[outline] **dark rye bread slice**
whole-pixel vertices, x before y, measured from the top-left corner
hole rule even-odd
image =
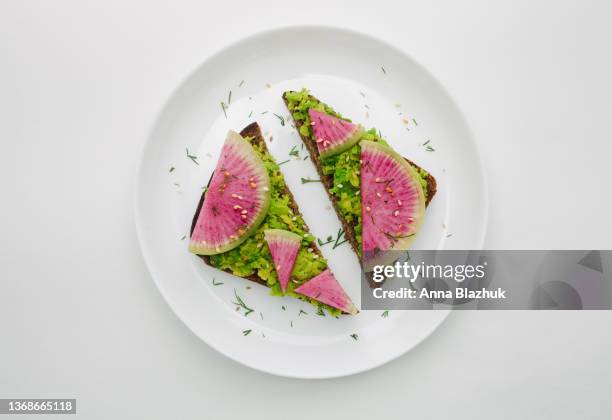
[[[350,224],[343,218],[338,205],[337,198],[329,191],[333,186],[333,176],[324,174],[320,160],[318,150],[315,143],[301,133],[300,128],[304,122],[294,120],[297,131],[309,152],[310,157],[314,164],[327,193],[340,220],[344,230],[345,236],[348,240],[356,254],[360,255],[359,250],[360,246],[356,238],[354,226]],[[427,184],[427,192],[426,205],[429,205],[437,190],[437,184],[435,179],[428,171]],[[419,170],[422,168],[407,158],[403,158],[416,169]],[[288,100],[285,95],[290,92],[283,93],[283,99],[288,109]],[[311,95],[309,96],[318,102],[322,102],[315,97]]]
[[[267,147],[259,126],[255,121],[242,130],[240,134],[243,138],[252,137],[251,144],[261,146],[263,150],[267,152]],[[294,213],[299,214],[299,208],[290,190],[286,186],[284,192],[289,198],[289,202],[288,204]],[[192,234],[196,224],[198,216],[203,204],[205,196],[205,191],[201,197],[195,213],[193,217],[190,232]],[[267,282],[255,273],[246,277],[241,277],[268,287]],[[210,261],[210,256],[198,255],[209,266],[214,267]],[[309,247],[313,248],[313,252],[321,256],[323,256],[314,243]],[[235,274],[230,270],[221,270],[233,275]],[[309,231],[308,225],[304,225],[304,230]],[[212,173],[207,185],[209,185],[212,178]]]

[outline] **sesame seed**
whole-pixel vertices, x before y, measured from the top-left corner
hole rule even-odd
[[[253,182],[249,182],[251,183],[249,184],[252,189],[254,189],[258,186]]]
[[[235,210],[240,210],[243,208],[239,205],[234,205],[233,208]]]
[[[393,214],[396,218],[399,214],[399,210],[395,210]]]
[[[246,215],[248,211],[245,209],[241,211],[241,214],[245,215],[245,213]]]
[[[391,193],[393,192],[392,188],[388,186],[385,188],[385,190],[386,192]]]
[[[379,183],[381,180],[380,176],[379,178],[378,176],[375,180],[376,183]]]
[[[244,220],[246,220],[247,216],[245,214],[241,214],[241,218]]]
[[[366,211],[369,212],[371,211],[371,208],[368,206],[366,206]]]
[[[398,206],[402,206],[402,201],[398,199],[397,202]]]
[[[377,197],[381,197],[382,196],[380,192],[378,192],[376,193]]]

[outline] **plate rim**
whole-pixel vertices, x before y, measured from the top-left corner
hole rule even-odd
[[[142,223],[139,216],[142,209],[143,193],[140,187],[144,176],[145,158],[147,149],[156,129],[157,123],[163,115],[176,93],[192,79],[206,63],[222,55],[227,51],[240,46],[257,38],[270,36],[289,31],[310,31],[317,30],[342,32],[348,36],[367,38],[389,49],[408,60],[427,76],[446,97],[465,126],[467,136],[474,145],[481,180],[483,221],[481,231],[476,241],[482,249],[488,228],[489,208],[489,199],[488,182],[480,151],[468,119],[449,91],[430,71],[403,49],[377,36],[348,27],[337,25],[309,24],[281,25],[269,29],[256,31],[229,42],[218,48],[212,53],[202,58],[196,66],[182,77],[168,95],[155,113],[151,124],[139,149],[139,155],[134,184],[135,189],[133,213],[140,252],[148,272],[164,300],[174,314],[189,331],[211,348],[234,362],[260,372],[282,377],[300,379],[329,379],[345,377],[366,372],[396,360],[423,343],[444,323],[450,314],[451,310],[439,311],[444,313],[432,329],[428,332],[415,344],[377,362],[344,372],[328,374],[319,374],[309,375],[283,372],[249,363],[225,352],[217,346],[199,335],[183,318],[171,303],[171,299],[152,269],[151,252],[145,242]]]

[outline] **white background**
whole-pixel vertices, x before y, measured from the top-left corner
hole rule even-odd
[[[400,47],[429,69],[452,94],[473,128],[488,178],[491,213],[485,247],[505,249],[611,249],[612,112],[612,2],[507,1],[419,2],[349,1],[267,2],[230,2],[64,1],[1,0],[0,7],[0,187],[2,193],[0,235],[0,397],[77,397],[80,418],[286,418],[341,417],[490,419],[610,418],[612,407],[612,314],[601,312],[561,313],[507,312],[455,313],[433,336],[407,355],[375,371],[338,380],[302,381],[274,377],[242,367],[210,349],[186,329],[161,298],[149,276],[138,247],[133,218],[134,185],[140,149],[160,107],[185,76],[213,52],[249,34],[277,26],[302,23],[338,25],[370,33]]]

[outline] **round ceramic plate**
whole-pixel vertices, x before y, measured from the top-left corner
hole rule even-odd
[[[355,316],[321,316],[308,304],[292,298],[271,296],[265,287],[213,269],[187,251],[190,224],[200,196],[214,168],[228,128],[239,131],[254,120],[261,125],[269,150],[278,162],[288,161],[280,167],[313,234],[324,240],[331,235],[335,240],[340,224],[320,183],[302,183],[301,179],[317,179],[316,170],[307,155],[281,98],[282,91],[305,88],[346,116],[368,127],[376,127],[395,149],[432,173],[438,181],[438,192],[427,210],[425,222],[413,247],[421,249],[480,249],[486,225],[486,188],[479,157],[465,120],[445,90],[425,69],[401,51],[364,34],[327,27],[294,27],[262,33],[234,44],[208,59],[176,90],[163,109],[144,148],[137,186],[136,223],[145,260],[155,281],[171,308],[198,337],[233,360],[259,370],[288,377],[323,378],[349,375],[379,366],[407,352],[434,331],[449,313],[440,311],[363,311]],[[360,271],[357,259],[347,243],[334,248],[332,243],[320,247],[340,282],[358,306],[360,301]],[[246,317],[244,309],[235,305],[238,296],[253,311]]]

